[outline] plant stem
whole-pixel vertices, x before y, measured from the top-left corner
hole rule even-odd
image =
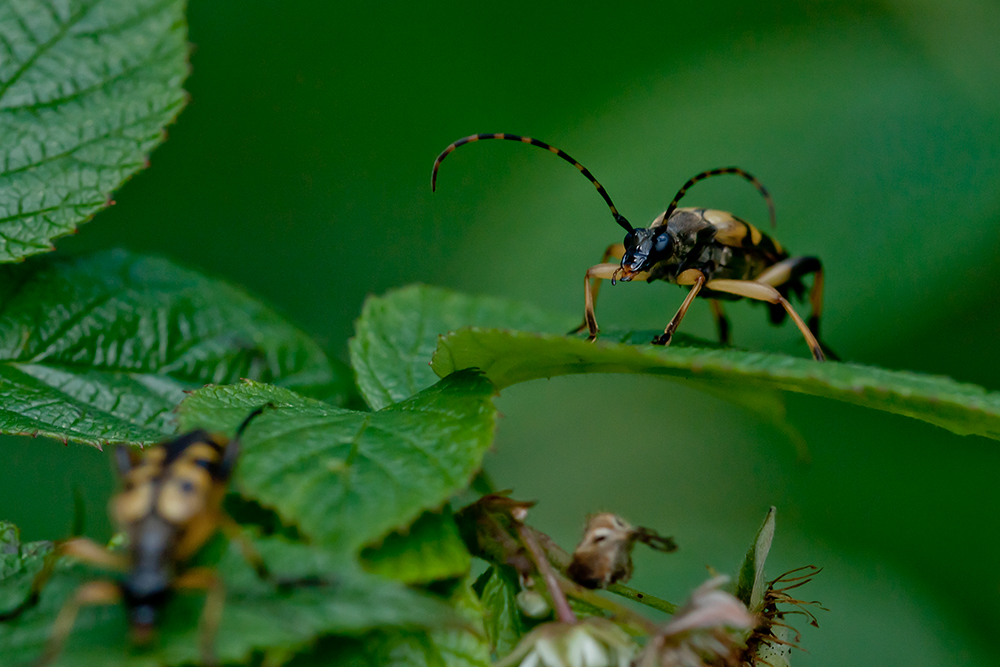
[[[653,636],[659,632],[659,628],[654,622],[614,601],[606,599],[594,591],[585,588],[569,580],[565,580],[561,582],[563,592],[594,607],[598,608],[611,614],[613,618],[617,619],[621,622],[629,624],[639,628],[646,635]]]
[[[518,533],[529,552],[545,582],[554,606],[559,621],[568,624],[575,624],[577,620],[561,588],[559,578],[534,536],[534,532],[522,523],[515,520]]]
[[[679,606],[670,602],[649,594],[638,591],[638,590],[620,583],[616,583],[608,585],[607,590],[610,592],[669,614],[674,614],[679,608]]]

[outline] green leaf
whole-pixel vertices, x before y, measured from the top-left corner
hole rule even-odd
[[[53,543],[46,541],[21,544],[18,526],[6,521],[0,521],[0,617],[15,610],[29,598],[33,580],[44,565],[44,558],[52,549]]]
[[[306,657],[293,661],[289,667],[309,667],[332,664],[345,667],[491,667],[489,647],[485,638],[478,632],[460,629],[450,629],[419,633],[394,630],[377,631],[359,640],[341,640],[335,643],[319,644],[321,649]],[[482,624],[482,610],[475,596],[469,591],[467,586],[463,586],[455,603],[466,619],[478,626]]]
[[[201,426],[230,431],[253,409],[269,402],[276,407],[256,420],[243,439],[244,449],[238,468],[237,483],[240,492],[277,511],[285,521],[296,525],[305,535],[343,551],[361,548],[394,530],[408,526],[426,510],[440,508],[453,494],[467,486],[493,439],[496,411],[492,401],[494,386],[478,372],[466,371],[452,375],[408,400],[374,413],[339,409],[281,388],[255,383],[205,388],[191,394],[180,407],[181,424],[185,429]]]
[[[377,547],[369,546],[363,549],[360,555],[362,565],[367,571],[412,584],[418,584],[459,577],[467,573],[471,564],[471,557],[462,540],[450,511],[442,512],[426,512],[404,530],[391,532]]]
[[[1000,440],[1000,393],[990,392],[978,386],[956,382],[950,378],[837,362],[820,363],[804,358],[731,349],[709,349],[698,347],[661,347],[603,342],[590,343],[578,338],[505,330],[466,329],[443,336],[431,364],[435,372],[442,376],[462,368],[479,368],[501,389],[519,382],[561,375],[587,373],[639,373],[682,379],[691,386],[710,389],[718,396],[727,398],[730,388],[745,395],[748,390],[781,390],[823,397],[920,419],[962,435],[975,434]]]
[[[448,605],[408,589],[400,583],[349,571],[337,570],[336,558],[315,548],[268,537],[255,542],[270,570],[280,577],[317,577],[328,583],[291,585],[279,588],[274,583],[260,579],[233,543],[217,566],[227,589],[221,624],[213,646],[219,661],[246,661],[253,651],[265,649],[301,649],[323,634],[359,636],[383,627],[426,628],[454,625],[460,621]],[[203,595],[178,594],[167,604],[160,623],[158,641],[148,650],[139,650],[131,645],[123,605],[85,607],[81,611],[58,665],[68,667],[156,666],[200,662],[198,621],[203,603]],[[42,591],[38,604],[14,619],[0,625],[0,655],[13,664],[27,663],[39,657],[60,607],[80,584],[101,577],[89,568],[64,561]]]
[[[183,0],[70,0],[55,3],[44,0],[7,0],[0,4],[0,262],[9,262],[52,249],[52,239],[69,233],[109,203],[110,194],[145,165],[148,154],[164,138],[164,127],[177,116],[186,98],[181,86],[187,72],[187,40]]]
[[[377,297],[369,297],[355,326],[356,332],[349,344],[352,365],[357,372],[359,388],[371,407],[377,410],[407,398],[435,383],[437,379],[429,364],[441,334],[466,326],[502,327],[559,333],[567,331],[579,322],[567,316],[549,314],[539,309],[512,301],[491,297],[475,297],[423,285],[412,285]]]
[[[775,527],[776,508],[772,506],[769,510],[755,538],[754,542],[749,549],[738,572],[734,595],[743,602],[752,613],[760,613],[766,585],[764,577],[764,566],[774,537]]]
[[[98,445],[109,442],[151,443],[176,432],[173,411],[188,391],[210,382],[225,383],[247,378],[276,383],[302,391],[329,395],[337,379],[323,351],[313,341],[274,312],[239,289],[161,260],[112,250],[77,259],[40,258],[24,264],[0,266],[0,429],[8,434],[36,434]]]
[[[525,617],[521,612],[516,599],[520,589],[516,573],[511,567],[493,565],[480,579],[481,585],[480,598],[484,612],[486,632],[498,659],[507,656],[518,644],[523,636],[539,623]]]

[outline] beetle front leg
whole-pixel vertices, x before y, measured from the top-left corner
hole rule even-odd
[[[585,311],[583,324],[571,333],[581,331],[585,326],[589,332],[588,340],[592,342],[597,338],[598,330],[595,313],[596,287],[592,287],[591,278],[598,284],[603,279],[611,279],[620,268],[619,264],[603,263],[592,267],[585,273]]]
[[[610,258],[621,260],[625,251],[623,243],[616,243],[608,246],[604,252],[599,266],[607,263]],[[601,283],[604,277],[595,277],[592,286],[588,283],[586,288],[590,294],[590,301],[595,304]],[[575,334],[587,329],[591,330],[592,338],[596,335],[596,323],[593,329],[590,328],[590,324],[586,314],[583,321],[578,327],[569,332],[569,335]],[[586,281],[591,278],[589,270]]]
[[[694,299],[705,284],[706,280],[705,276],[699,271],[692,269],[682,273],[678,278],[678,284],[693,284],[691,289],[678,310],[665,329],[663,334],[655,338],[651,344],[665,346],[670,344],[672,337]]]
[[[68,638],[80,610],[83,606],[117,604],[121,599],[121,591],[118,585],[112,581],[98,580],[81,585],[67,601],[60,610],[53,625],[52,631],[44,652],[40,659],[35,663],[36,667],[47,665],[54,661],[59,655]]]
[[[59,560],[64,556],[68,556],[103,569],[123,572],[128,569],[128,561],[125,555],[108,551],[106,548],[86,538],[73,538],[61,543],[45,557],[43,566],[33,579],[30,594],[19,606],[8,612],[0,614],[0,621],[8,620],[19,615],[27,608],[37,603],[38,597],[42,589],[52,575]]]

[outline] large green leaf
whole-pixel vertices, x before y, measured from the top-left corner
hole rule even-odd
[[[173,410],[187,391],[210,382],[222,383],[251,378],[327,395],[336,377],[322,350],[309,337],[239,289],[161,260],[111,250],[78,259],[41,258],[27,263],[0,267],[0,432],[11,434],[37,434],[95,444],[120,441],[148,444],[175,432]]]
[[[358,636],[383,627],[429,628],[453,625],[461,621],[448,605],[382,578],[339,569],[335,557],[312,547],[269,537],[255,542],[269,569],[281,578],[316,578],[315,582],[278,586],[259,577],[232,544],[217,567],[226,585],[226,600],[221,624],[215,640],[215,652],[220,661],[246,661],[253,650],[292,650],[303,648],[322,634]],[[123,605],[83,608],[58,665],[69,667],[149,667],[200,662],[198,620],[203,602],[201,596],[177,595],[164,610],[158,640],[150,650],[138,650],[130,644]],[[38,604],[0,626],[0,652],[4,664],[26,664],[40,655],[60,607],[81,583],[101,576],[84,566],[64,561],[42,591]]]
[[[565,332],[579,322],[560,314],[552,315],[531,306],[493,297],[476,297],[422,285],[412,285],[377,297],[371,297],[365,302],[361,316],[356,323],[356,333],[349,343],[352,364],[357,373],[360,389],[371,407],[378,409],[407,398],[435,383],[437,379],[429,365],[440,335],[465,326],[500,327],[550,332]]]
[[[468,572],[471,564],[471,557],[460,535],[450,511],[440,512],[425,512],[411,525],[391,533],[378,545],[366,547],[360,554],[362,564],[368,571],[413,584],[426,583],[463,576]]]
[[[369,404],[376,408],[384,407],[433,384],[437,378],[429,363],[441,335],[463,327],[503,327],[562,334],[581,322],[569,315],[538,309],[530,305],[492,297],[474,296],[422,285],[412,285],[366,301],[362,317],[356,322],[356,335],[350,342],[352,361],[358,373],[358,383]],[[699,387],[761,414],[787,435],[805,459],[805,447],[800,435],[787,423],[783,398],[779,392],[731,387],[722,390],[706,381]],[[601,339],[625,343],[647,343],[663,331],[626,331],[604,330]],[[722,347],[713,343],[681,333],[675,335],[673,346]]]
[[[506,330],[465,329],[443,336],[431,366],[441,376],[463,368],[479,368],[500,388],[533,379],[580,373],[641,373],[693,381],[692,386],[703,388],[710,384],[712,392],[724,398],[730,387],[744,394],[747,389],[790,391],[833,399],[920,419],[960,434],[976,434],[1000,440],[1000,394],[947,378],[845,363],[830,362],[820,363],[804,358],[731,349],[711,349],[696,347],[662,347],[602,342],[593,344],[579,338]]]
[[[176,117],[184,103],[183,80],[187,74],[186,53],[187,40],[183,0],[68,0],[60,2],[41,0],[6,0],[0,4],[0,261],[8,262],[52,249],[52,239],[69,233],[109,203],[109,194],[143,166],[149,152],[163,139],[163,128]]]
[[[281,388],[255,383],[205,388],[190,395],[179,409],[183,428],[202,426],[232,430],[253,408],[269,403],[276,407],[257,419],[244,437],[244,449],[236,477],[240,492],[277,511],[285,521],[296,525],[304,534],[346,553],[409,525],[426,510],[437,508],[470,482],[493,438],[496,411],[492,401],[494,386],[478,372],[465,371],[449,377],[408,400],[374,413],[339,409]]]

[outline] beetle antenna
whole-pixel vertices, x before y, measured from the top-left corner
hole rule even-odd
[[[727,167],[714,169],[702,172],[689,179],[680,189],[668,207],[663,220],[669,219],[670,215],[676,208],[679,201],[690,187],[702,180],[712,177],[725,174],[737,174],[753,184],[765,199],[769,210],[770,221],[772,227],[776,227],[776,218],[774,202],[766,188],[752,175],[746,171],[737,167]]]
[[[274,408],[275,406],[271,403],[267,403],[252,411],[243,421],[237,429],[233,440],[239,440],[254,419],[259,416],[268,408]]]
[[[446,156],[461,145],[481,140],[492,139],[499,139],[517,141],[535,146],[552,152],[578,169],[595,187],[610,209],[616,222],[627,231],[632,232],[633,228],[626,218],[620,214],[602,185],[596,179],[590,171],[565,152],[546,143],[529,137],[503,133],[483,133],[469,136],[459,139],[447,147],[437,158],[434,163],[432,173],[432,191],[436,191],[436,182],[439,166]]]

